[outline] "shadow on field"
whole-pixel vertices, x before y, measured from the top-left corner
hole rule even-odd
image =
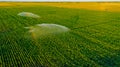
[[[115,55],[111,56],[98,57],[97,60],[91,59],[92,60],[93,60],[98,63],[98,64],[103,66],[106,67],[119,67],[120,62],[120,58],[119,60],[120,56],[115,56],[117,55],[113,56]]]

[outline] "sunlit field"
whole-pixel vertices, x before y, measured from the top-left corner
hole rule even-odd
[[[63,3],[15,3],[5,2],[7,3],[2,2],[1,4],[0,2],[0,67],[120,67],[120,7],[119,3],[100,3],[102,2],[94,3]],[[28,17],[30,13],[33,13],[32,17]],[[27,12],[31,12],[26,14],[26,15],[21,13],[25,13]]]
[[[38,5],[47,6],[61,7],[64,8],[70,8],[83,9],[93,10],[106,11],[115,11],[119,12],[120,10],[120,3],[118,2],[57,2],[59,3],[53,2],[30,2],[32,3],[26,2],[16,3],[12,2],[14,3],[6,2],[8,3],[3,2],[1,4],[0,2],[0,6],[20,6],[18,7],[23,6],[40,6]]]

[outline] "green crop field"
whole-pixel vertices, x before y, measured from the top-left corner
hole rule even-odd
[[[98,11],[89,10],[81,9],[66,8],[50,7],[44,6],[18,7],[14,7],[10,6],[12,7],[0,7],[0,67],[120,67],[120,12],[116,12]],[[23,27],[33,26],[37,24],[41,24],[42,23],[52,23],[62,25],[67,27],[71,30],[68,32],[63,34],[59,34],[48,36],[39,37],[39,39],[34,39],[30,36],[32,35],[27,35],[28,30],[27,30]],[[25,12],[31,12],[41,16],[41,18],[37,18],[23,17],[16,15],[19,13],[24,11]]]

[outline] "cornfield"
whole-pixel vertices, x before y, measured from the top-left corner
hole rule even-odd
[[[27,6],[23,5],[20,7],[19,5],[13,6],[1,6],[0,9],[0,60],[0,67],[119,67],[120,65],[120,17],[120,13],[118,10],[117,12],[113,10],[113,11],[107,10],[103,11],[99,10],[93,10],[78,8],[80,9],[68,8],[56,7],[52,6],[38,5],[37,4],[32,6]],[[41,24],[43,23],[50,23],[62,25],[67,27],[71,30],[70,31],[65,33],[48,36],[39,37],[39,39],[35,39],[26,31],[29,31],[24,28],[25,27],[33,26],[37,24]],[[27,12],[32,12],[42,17],[40,18],[35,18],[18,16],[17,14],[24,11]],[[17,3],[12,3],[15,4]],[[114,9],[117,10],[119,9]]]

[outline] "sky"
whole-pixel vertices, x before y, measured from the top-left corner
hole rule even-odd
[[[47,2],[45,1],[50,2],[57,2],[64,1],[72,2],[76,1],[74,2],[79,2],[92,1],[119,1],[120,3],[120,0],[0,0],[1,1],[34,1],[43,2]]]

